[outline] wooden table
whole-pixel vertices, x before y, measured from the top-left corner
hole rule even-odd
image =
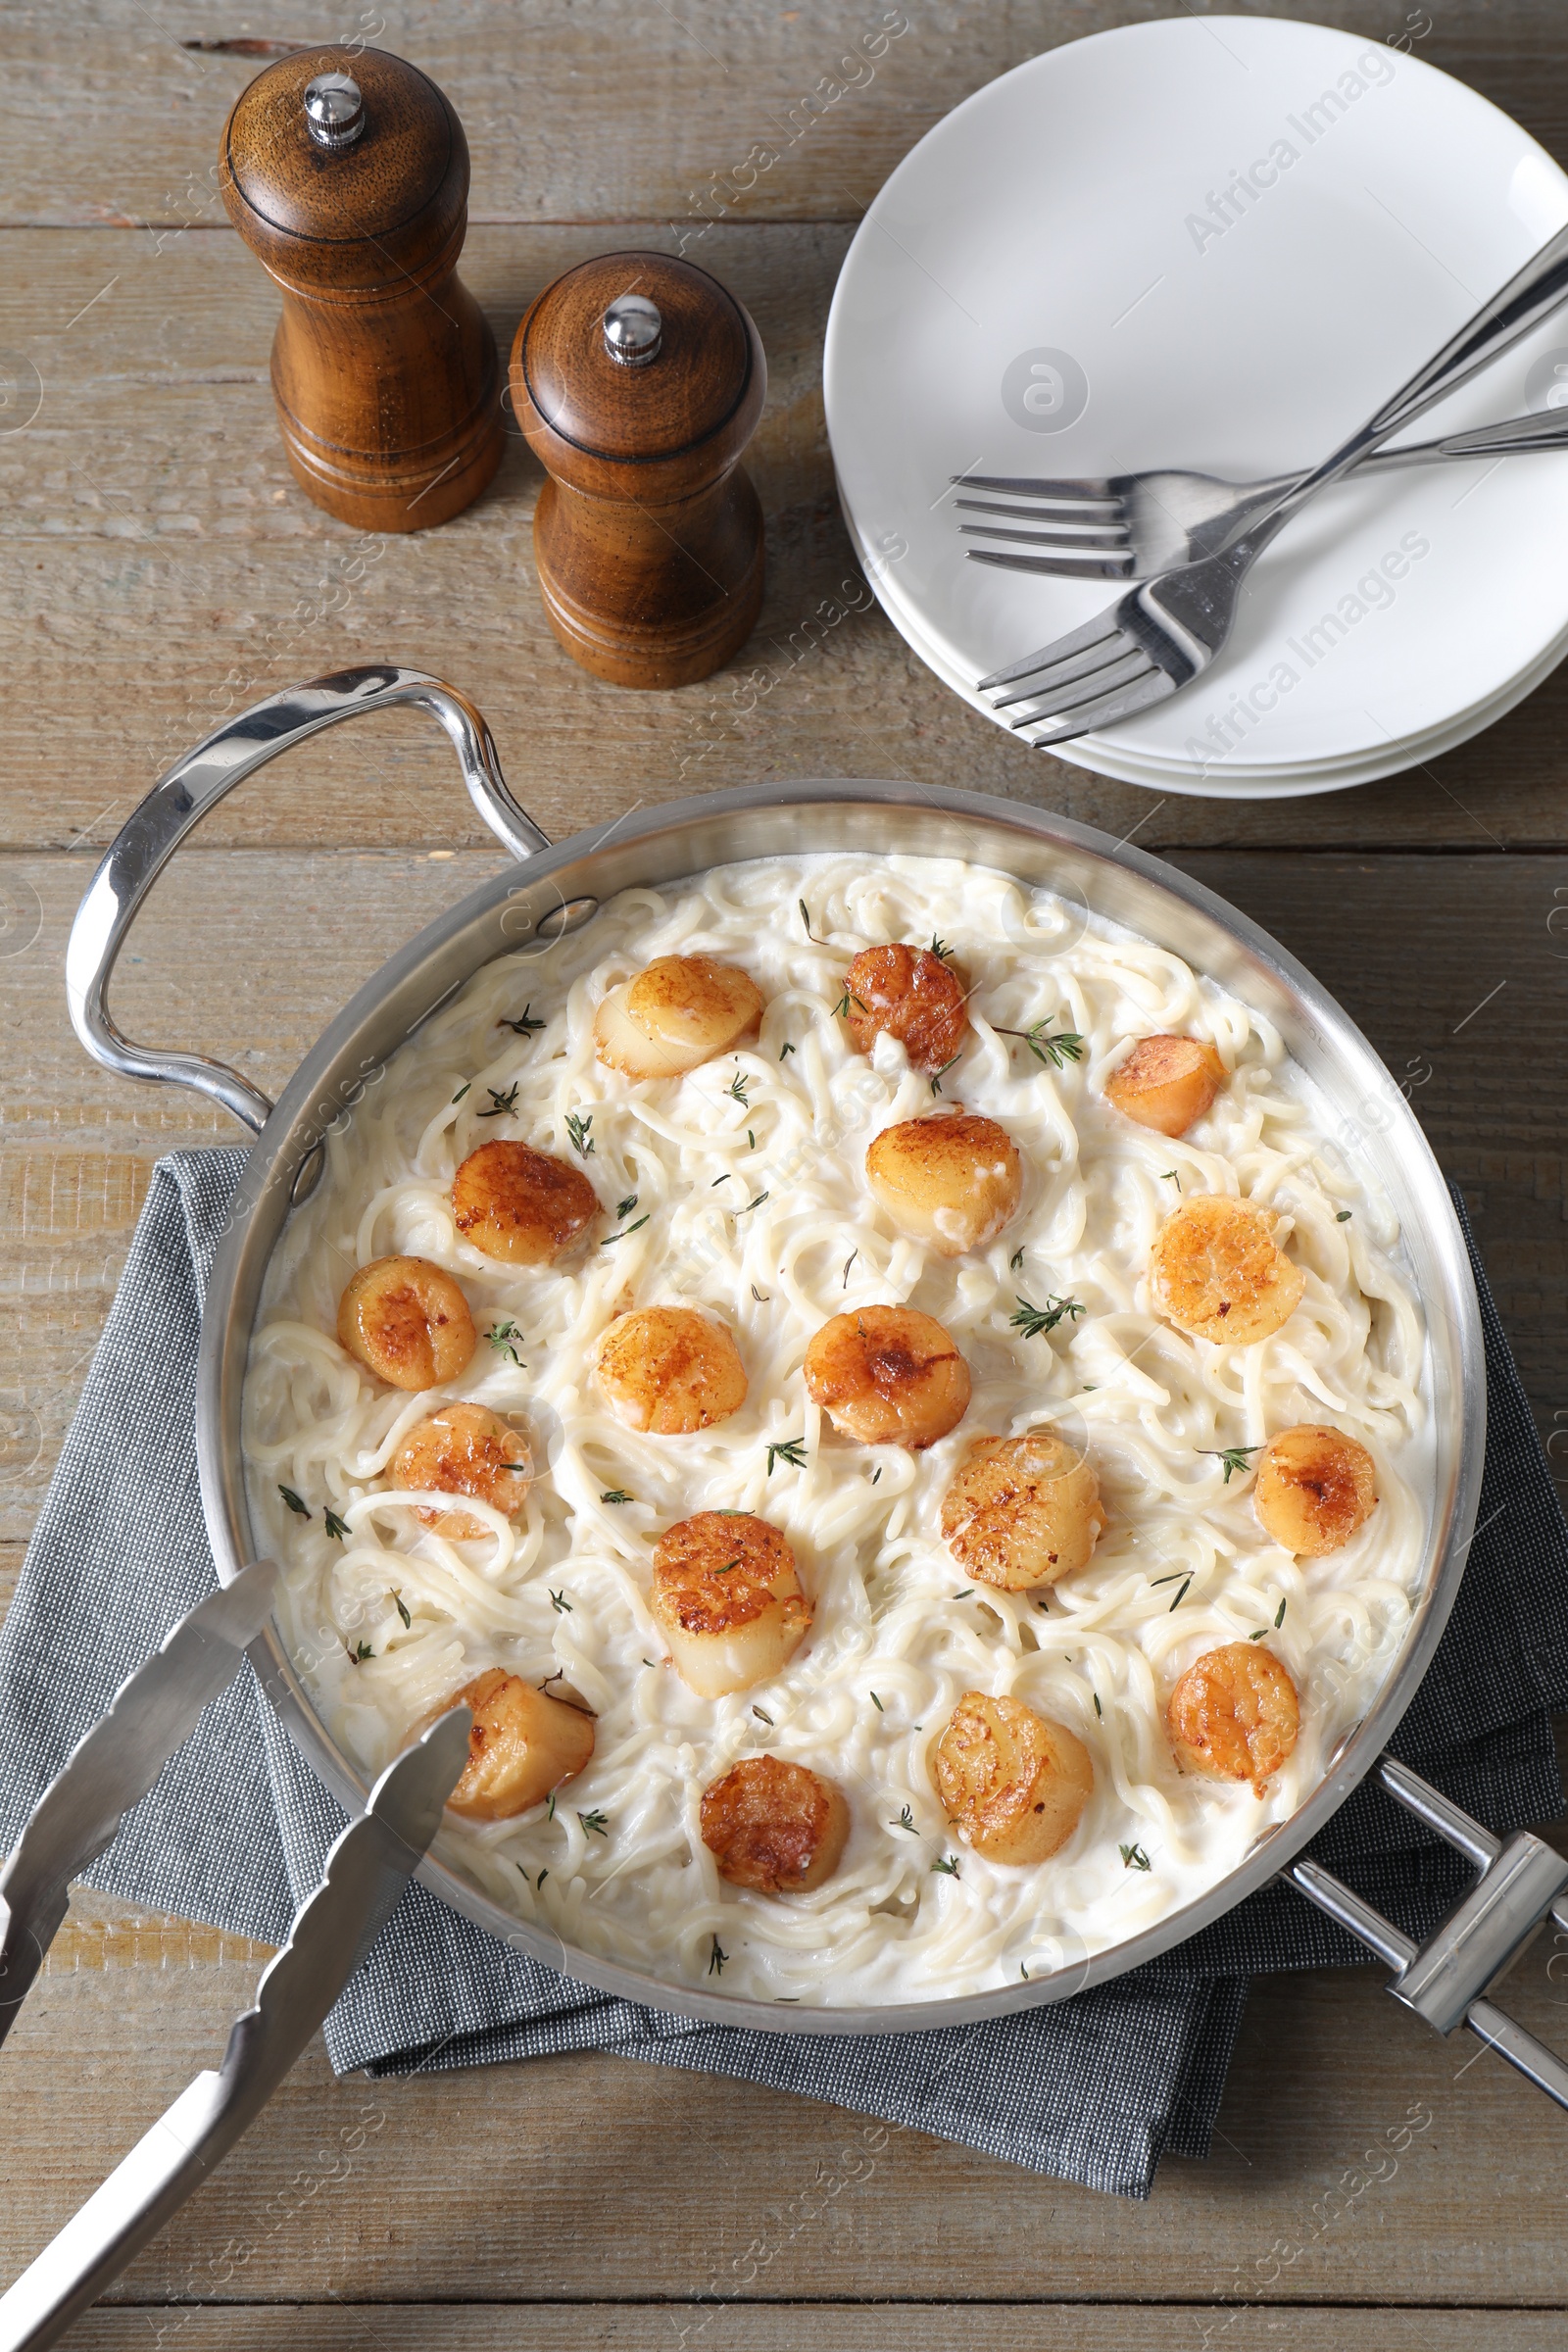
[[[478,699],[521,798],[557,836],[628,806],[739,781],[829,774],[910,777],[1042,802],[1172,857],[1274,931],[1315,969],[1381,1048],[1473,1207],[1494,1289],[1550,1450],[1568,1459],[1568,1250],[1560,1092],[1568,1049],[1568,672],[1462,751],[1376,788],[1270,808],[1144,795],[1017,748],[938,686],[866,601],[836,508],[820,405],[820,342],[833,280],[858,216],[908,145],[964,94],[1042,47],[1162,10],[1102,0],[906,0],[906,10],[688,0],[632,10],[449,0],[337,24],[416,60],[455,100],[474,155],[466,273],[505,345],[528,298],[569,262],[621,245],[682,249],[732,284],[759,320],[772,375],[752,467],[767,514],[770,590],[752,650],[768,691],[624,695],[577,672],[546,631],[528,563],[537,468],[518,438],[479,507],[435,535],[363,545],[305,502],[285,470],[267,382],[275,295],[223,222],[214,158],[227,104],[265,59],[321,27],[264,0],[245,13],[192,0],[61,0],[4,23],[0,350],[43,397],[30,424],[0,436],[6,676],[0,1190],[7,1315],[0,1341],[0,1599],[10,1590],[158,1152],[233,1138],[231,1122],[189,1098],[115,1082],[84,1060],[66,1024],[61,965],[68,923],[100,849],[164,765],[230,711],[302,677],[389,655],[448,676]],[[1254,1989],[1211,2161],[1167,2163],[1150,2206],[1113,2201],[809,2102],[596,2056],[376,2083],[333,2081],[318,2047],[233,2157],[73,2340],[113,2346],[457,2346],[946,2347],[1530,2347],[1560,2343],[1568,2295],[1568,2126],[1488,2055],[1429,2037],[1361,1971],[1263,1981]],[[353,985],[497,860],[428,722],[405,713],[315,742],[234,796],[158,890],[118,987],[130,1032],[225,1055],[273,1091]],[[13,2275],[200,2064],[251,1992],[259,1949],[83,1895],[0,2066],[0,2278]],[[1558,0],[1317,0],[1281,11],[1411,39],[1568,157],[1568,56]],[[1509,1986],[1509,2004],[1546,2039],[1568,2039],[1568,1955],[1544,1940]],[[873,73],[824,104],[854,40],[887,30]],[[726,178],[763,142],[779,157],[743,197]]]

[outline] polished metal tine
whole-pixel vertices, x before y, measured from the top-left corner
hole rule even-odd
[[[1004,499],[960,498],[953,501],[955,509],[1051,522],[1084,516],[1087,526],[1125,528],[1125,502],[1121,500],[1067,499],[1025,503]]]
[[[1057,478],[1028,477],[997,477],[969,473],[950,476],[952,487],[989,490],[1006,495],[1066,501],[1075,504],[1091,500],[1122,504],[1121,492],[1116,482],[1102,477]]]
[[[978,515],[1024,521],[1068,532],[1075,536],[1111,533],[1124,540],[1129,534],[1124,513],[1119,508],[1101,513],[1084,514],[1083,510],[1064,504],[1060,513],[1049,512],[1041,508],[982,500],[960,499],[953,502],[956,510]],[[960,529],[974,527],[960,524]]]
[[[1124,552],[1127,546],[1126,533],[1112,529],[1024,529],[1014,522],[991,523],[964,522],[958,526],[959,536],[992,538],[1028,547],[1089,552],[1113,553]]]
[[[1118,688],[1052,715],[1009,723],[1037,749],[1098,727],[1112,725],[1163,700],[1176,691],[1175,682],[1152,662]]]
[[[971,547],[964,551],[967,561],[1027,574],[1076,578],[1102,577],[1114,580],[1130,580],[1136,577],[1136,564],[1132,552],[1117,553],[1089,550],[1059,550],[1049,557],[1006,550]]]
[[[1108,607],[1087,623],[1008,666],[997,670],[978,680],[979,690],[986,693],[1035,676],[1046,682],[1060,671],[1061,664],[1099,645],[1106,645],[1121,635],[1119,602]]]
[[[1043,693],[1019,694],[994,703],[997,709],[1016,711],[1007,723],[1016,726],[1050,717],[1129,684],[1154,664],[1146,650],[1124,639],[1117,659],[1090,669],[1081,669]]]
[[[1056,664],[1031,682],[1020,682],[1013,691],[990,695],[993,708],[1002,711],[1028,702],[1034,702],[1086,680],[1098,681],[1134,650],[1143,651],[1119,628],[1081,653]]]

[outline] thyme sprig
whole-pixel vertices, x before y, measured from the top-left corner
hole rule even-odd
[[[931,1872],[950,1876],[956,1879],[960,1877],[959,1862],[957,1856],[951,1855],[934,1860],[931,1865]]]
[[[602,1492],[601,1498],[602,1503],[610,1505],[620,1505],[632,1502],[634,1498],[628,1491],[617,1489]]]
[[[486,1089],[491,1101],[491,1108],[477,1112],[476,1116],[483,1119],[515,1114],[520,1081],[514,1081],[509,1090]]]
[[[488,1344],[499,1352],[507,1355],[517,1368],[526,1368],[517,1352],[516,1344],[523,1336],[514,1320],[510,1320],[492,1327],[485,1335]]]
[[[1152,1868],[1150,1859],[1141,1842],[1119,1844],[1119,1851],[1125,1868],[1148,1872]]]
[[[520,1036],[527,1036],[542,1030],[547,1026],[546,1020],[531,1016],[531,1001],[525,1005],[524,1014],[516,1018],[500,1017],[495,1025],[509,1029]]]
[[[608,1837],[609,1825],[609,1817],[597,1808],[584,1812],[579,1810],[577,1817],[586,1835]]]
[[[806,1466],[807,1455],[804,1435],[802,1439],[769,1443],[766,1448],[767,1456],[766,1473],[771,1477],[776,1461],[782,1461],[798,1470]]]
[[[716,1932],[712,1935],[707,1974],[720,1976],[729,1956],[720,1944]]]
[[[730,1085],[724,1091],[727,1096],[736,1101],[744,1107],[750,1107],[749,1089],[753,1081],[749,1076],[742,1072],[738,1064]]]
[[[308,1520],[313,1517],[312,1511],[299,1494],[289,1487],[279,1482],[277,1490],[290,1512]]]
[[[1009,1325],[1020,1330],[1023,1337],[1031,1339],[1049,1334],[1060,1324],[1064,1318],[1076,1319],[1086,1312],[1085,1307],[1074,1298],[1049,1294],[1045,1307],[1038,1307],[1020,1295],[1017,1298],[1017,1310],[1009,1318]]]
[[[565,1125],[569,1141],[580,1156],[586,1157],[594,1152],[595,1148],[590,1132],[593,1121],[593,1114],[568,1113],[565,1119]]]
[[[348,1522],[329,1507],[325,1507],[323,1511],[325,1530],[330,1538],[337,1541],[345,1541],[351,1533]]]
[[[1224,1469],[1224,1484],[1228,1486],[1233,1475],[1247,1473],[1251,1467],[1250,1456],[1261,1448],[1259,1444],[1248,1446],[1236,1446],[1220,1449],[1203,1448],[1199,1451],[1221,1462]]]
[[[1019,1030],[996,1024],[997,1033],[1020,1039],[1043,1065],[1059,1069],[1082,1058],[1085,1042],[1080,1034],[1068,1030],[1053,1033],[1049,1031],[1047,1022],[1043,1020],[1028,1030]]]

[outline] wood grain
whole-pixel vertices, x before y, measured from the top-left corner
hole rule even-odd
[[[706,2305],[689,2312],[639,2304],[609,2304],[384,2307],[348,2301],[299,2308],[186,2309],[167,2324],[163,2339],[194,2352],[293,2352],[304,2321],[314,2352],[639,2352],[664,2343],[701,2352],[1189,2352],[1207,2343],[1218,2352],[1547,2352],[1561,2343],[1556,2314],[1482,2310],[1356,2311],[1339,2305],[1323,2309],[1159,2307],[1119,2303],[1059,2307],[968,2301],[933,2309],[897,2301],[871,2308],[840,2303]],[[146,2311],[99,2311],[80,2324],[70,2339],[74,2352],[140,2352],[149,2339]]]
[[[10,690],[0,767],[0,1598],[4,1606],[160,1151],[241,1139],[232,1122],[193,1099],[114,1081],[86,1064],[63,1014],[64,937],[97,852],[164,766],[251,700],[352,662],[395,658],[447,674],[480,703],[519,795],[557,838],[633,803],[802,775],[890,775],[1039,802],[1180,858],[1301,954],[1369,1032],[1465,1193],[1544,1438],[1568,1455],[1568,1217],[1559,1096],[1568,1047],[1568,821],[1563,793],[1568,671],[1478,741],[1413,774],[1356,792],[1269,806],[1156,798],[1022,750],[938,686],[869,602],[837,513],[820,405],[821,341],[837,270],[863,210],[915,137],[992,75],[1061,40],[1168,13],[1168,0],[926,0],[916,9],[699,0],[615,12],[555,0],[405,0],[330,27],[412,58],[451,95],[474,165],[464,274],[503,348],[540,288],[595,252],[647,245],[710,268],[753,313],[768,356],[769,397],[747,459],[766,517],[767,602],[745,660],[700,687],[631,696],[585,677],[550,635],[528,551],[541,472],[513,425],[494,484],[462,518],[420,541],[369,541],[317,512],[295,487],[275,433],[267,368],[279,298],[222,220],[216,166],[223,114],[259,70],[323,28],[269,0],[239,16],[203,0],[63,0],[8,19],[0,98],[0,366],[37,368],[42,404],[24,431],[0,415],[0,634]],[[1476,2045],[1440,2043],[1391,2006],[1375,1970],[1264,1980],[1254,1988],[1209,2164],[1166,2163],[1152,2204],[1134,2208],[807,2101],[600,2055],[380,2082],[333,2082],[318,2045],[229,2162],[71,2341],[201,2352],[662,2345],[757,2352],[1068,2351],[1539,2352],[1563,2340],[1568,2143],[1561,2118]],[[356,984],[496,862],[436,729],[407,711],[318,738],[235,794],[159,887],[115,983],[129,1031],[223,1054],[273,1091]],[[8,2195],[0,2212],[0,2281],[15,2274],[221,2041],[253,1991],[262,1947],[78,1892],[45,1976],[0,2058]],[[1270,11],[1396,38],[1481,89],[1568,160],[1568,56],[1557,0],[1293,0]],[[1501,1996],[1544,2039],[1568,2047],[1563,1938],[1538,1943]]]
[[[383,2081],[332,2080],[318,2044],[233,2154],[115,2289],[114,2301],[605,2302],[980,2301],[1227,2304],[1556,2307],[1568,2299],[1568,2247],[1560,2228],[1568,2150],[1556,2111],[1469,2038],[1447,2045],[1394,2009],[1373,1970],[1262,1980],[1253,1989],[1210,2162],[1168,2161],[1150,2204],[1113,2201],[914,2132],[885,2129],[820,2103],[602,2054]],[[255,1966],[211,1959],[172,1971],[84,1969],[43,1980],[5,2048],[9,2193],[0,2218],[0,2275],[10,2277],[221,2042],[230,2015],[249,2001]],[[1538,2034],[1564,2039],[1562,1992],[1539,1944],[1504,1990],[1505,2004]]]
[[[1002,72],[1061,41],[1169,13],[1159,0],[1029,0],[1007,11],[965,0],[909,7],[812,0],[785,9],[709,0],[610,16],[541,0],[522,26],[505,0],[390,0],[335,26],[410,58],[447,92],[464,123],[473,158],[472,218],[535,222],[670,220],[691,235],[712,219],[855,219],[916,138],[963,98]],[[7,221],[71,226],[212,220],[217,132],[233,98],[273,54],[310,41],[310,25],[275,4],[219,23],[201,0],[161,0],[156,10],[127,11],[115,0],[71,0],[71,39],[50,12],[8,27],[4,108]],[[1568,70],[1553,0],[1447,8],[1422,13],[1403,0],[1289,0],[1267,12],[1414,41],[1420,56],[1475,84],[1560,155],[1568,151]]]
[[[893,776],[1036,802],[1155,850],[1180,846],[1523,848],[1568,841],[1559,749],[1568,720],[1568,669],[1471,745],[1381,786],[1276,804],[1154,797],[1023,748],[956,699],[906,648],[869,596],[837,512],[820,407],[820,342],[848,229],[831,223],[714,228],[699,257],[749,308],[768,354],[768,403],[746,459],[765,513],[768,581],[760,622],[741,660],[704,685],[633,696],[585,676],[553,638],[536,589],[529,543],[541,469],[516,432],[489,492],[451,525],[412,541],[361,536],[318,513],[293,483],[273,422],[267,360],[278,309],[273,291],[230,231],[146,236],[16,231],[0,285],[0,342],[38,367],[43,405],[26,430],[0,438],[0,580],[11,680],[0,842],[18,847],[103,846],[159,773],[215,727],[268,693],[356,662],[398,659],[445,675],[478,700],[517,793],[553,838],[611,817],[638,797],[653,804],[736,783],[817,775]],[[207,822],[206,840],[302,846],[472,844],[485,838],[430,722],[409,712],[332,731],[269,768]],[[674,246],[664,223],[608,228],[474,228],[464,271],[504,348],[532,296],[571,264],[613,245]]]

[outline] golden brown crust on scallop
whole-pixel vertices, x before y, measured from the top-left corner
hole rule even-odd
[[[1202,1195],[1188,1200],[1162,1224],[1151,1255],[1151,1283],[1159,1311],[1185,1332],[1213,1342],[1246,1345],[1264,1340],[1282,1327],[1300,1300],[1305,1288],[1305,1275],[1274,1243],[1278,1213],[1264,1205],[1220,1195]]]
[[[703,1840],[714,1857],[720,1877],[732,1884],[767,1894],[808,1891],[828,1879],[842,1855],[851,1825],[847,1803],[837,1786],[807,1767],[766,1755],[743,1758],[703,1793],[700,1816]]]
[[[983,1247],[1001,1231],[1017,1208],[1023,1184],[1018,1151],[1004,1129],[991,1118],[956,1108],[898,1124],[879,1133],[866,1152],[866,1171],[871,1190],[896,1223],[949,1257]]]
[[[1250,1784],[1260,1799],[1268,1780],[1291,1755],[1298,1738],[1299,1716],[1297,1690],[1286,1667],[1259,1642],[1244,1642],[1224,1645],[1201,1656],[1178,1681],[1167,1706],[1167,1727],[1177,1761],[1186,1770]]]
[[[804,1368],[807,1391],[842,1433],[869,1444],[895,1444],[919,1451],[956,1428],[967,1406],[972,1387],[968,1367],[943,1325],[911,1307],[872,1304],[832,1318],[813,1337],[807,1349]]]
[[[757,1033],[764,1007],[763,996],[746,971],[704,955],[659,957],[629,982],[612,991],[600,1005],[593,1024],[597,1058],[636,1080],[678,1076]]]
[[[373,1260],[356,1270],[341,1296],[337,1320],[337,1337],[344,1349],[392,1386],[413,1392],[458,1378],[471,1357],[478,1339],[466,1300],[456,1279],[433,1262],[418,1256],[401,1255]]]
[[[405,1436],[389,1465],[392,1486],[399,1491],[431,1490],[478,1498],[510,1517],[521,1509],[531,1483],[531,1455],[526,1442],[516,1430],[490,1409],[471,1402],[456,1402],[414,1426]],[[418,1519],[452,1541],[479,1540],[489,1532],[482,1521],[461,1510],[444,1511],[422,1505],[414,1506]]]
[[[1299,1425],[1278,1433],[1261,1451],[1257,1463],[1253,1499],[1257,1517],[1267,1532],[1285,1548],[1300,1556],[1322,1556],[1341,1548],[1368,1518],[1378,1502],[1376,1467],[1367,1449],[1347,1434],[1327,1426]]]
[[[933,1783],[952,1826],[965,1836],[975,1851],[1000,1864],[1034,1864],[1050,1858],[1071,1838],[1095,1786],[1092,1760],[1085,1745],[1063,1726],[1043,1718],[1018,1699],[969,1690],[959,1698],[933,1757]]]
[[[743,1513],[702,1512],[673,1525],[660,1539],[654,1554],[650,1606],[683,1680],[703,1696],[719,1697],[771,1678],[781,1671],[811,1627],[813,1608],[803,1592],[793,1552],[781,1533],[761,1519]]]
[[[453,1181],[452,1203],[457,1229],[470,1245],[495,1260],[531,1266],[547,1264],[576,1241],[599,1209],[598,1196],[585,1176],[561,1158],[514,1141],[496,1139],[480,1146],[460,1164]]]
[[[1228,1074],[1213,1048],[1203,1041],[1162,1033],[1141,1041],[1108,1080],[1104,1093],[1114,1106],[1137,1123],[1172,1138],[1180,1136],[1210,1108]]]
[[[593,1722],[587,1714],[498,1668],[487,1670],[456,1692],[446,1705],[467,1704],[473,1712],[468,1761],[448,1805],[453,1811],[479,1822],[510,1819],[544,1801],[552,1789],[583,1770],[594,1752]]]
[[[1097,1476],[1091,1461],[1049,1426],[1041,1426],[1013,1438],[982,1437],[973,1440],[942,1500],[942,1536],[967,1575],[1004,1590],[1024,1591],[1052,1585],[1088,1563],[1104,1522]]]
[[[612,1322],[600,1344],[596,1366],[599,1381],[615,1413],[627,1426],[664,1436],[693,1434],[729,1416],[745,1402],[748,1383],[738,1350],[729,1330],[709,1313],[685,1307],[658,1306],[632,1311]]]
[[[886,1033],[903,1043],[911,1065],[930,1075],[945,1067],[959,1051],[968,1029],[963,981],[947,962],[930,951],[895,944],[863,950],[854,957],[846,976],[847,1023],[855,1049],[869,1054],[878,1034]]]

